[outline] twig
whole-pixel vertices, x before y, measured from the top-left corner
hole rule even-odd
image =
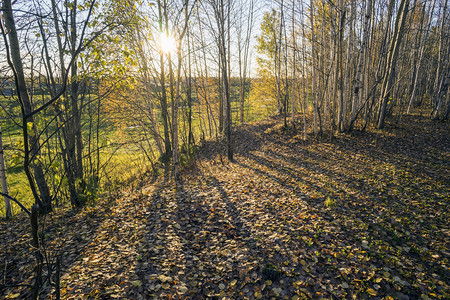
[[[0,195],[5,197],[11,200],[17,204],[18,204],[21,209],[29,215],[27,216],[31,216],[31,212],[18,200],[11,196],[2,192],[0,192]]]

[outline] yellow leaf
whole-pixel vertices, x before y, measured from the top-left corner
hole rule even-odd
[[[96,289],[92,290],[89,294],[90,296],[94,296],[99,293],[98,289]]]
[[[27,122],[27,128],[28,132],[31,132],[33,127],[33,123],[31,122]]]
[[[166,283],[164,283],[161,285],[163,289],[169,289],[170,288],[170,284]]]
[[[368,294],[372,296],[376,296],[377,294],[377,293],[374,289],[370,288],[368,288],[367,291]]]

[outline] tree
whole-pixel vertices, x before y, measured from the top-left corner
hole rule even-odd
[[[259,70],[258,72],[261,77],[266,78],[262,81],[270,82],[272,80],[266,76],[274,78],[275,84],[276,94],[274,95],[276,100],[276,106],[278,114],[282,114],[283,107],[281,91],[281,68],[280,64],[281,60],[280,19],[279,13],[274,8],[271,11],[264,14],[261,25],[261,33],[257,38],[257,42],[256,49],[259,55],[256,60],[258,64]]]
[[[247,82],[247,77],[249,65],[250,43],[251,39],[252,31],[254,24],[255,3],[254,0],[250,0],[249,4],[248,2],[249,7],[243,6],[240,10],[240,15],[241,15],[237,24],[237,42],[239,71],[240,87],[240,103],[239,110],[240,122],[242,125],[245,121],[244,115],[245,95]],[[244,25],[244,20],[247,22]],[[246,16],[244,12],[247,14]]]
[[[443,37],[449,31],[445,29],[448,28],[448,17],[446,21],[448,0],[444,0],[444,2],[440,19],[439,38],[437,65],[433,91],[433,106],[432,119],[438,119],[442,109],[444,101],[444,97],[446,93],[448,93],[450,73],[449,68],[444,67],[446,64],[448,67],[448,57],[450,54],[450,46],[448,42],[448,38]],[[450,101],[447,100],[447,107],[443,115],[442,119],[447,119],[449,114],[450,108]]]
[[[233,161],[232,131],[231,99],[230,96],[229,65],[228,63],[229,59],[227,47],[227,42],[228,32],[230,29],[227,23],[226,11],[229,11],[229,6],[231,5],[230,0],[227,1],[227,5],[225,4],[225,0],[211,0],[210,4],[213,10],[217,28],[217,42],[219,50],[221,65],[220,64],[221,79],[221,83],[223,94],[223,100],[225,111],[225,134],[227,142],[227,154],[229,161]]]
[[[316,65],[315,43],[314,12],[314,2],[313,0],[311,2],[310,9],[310,13],[311,35],[311,45],[312,67],[312,80],[311,78],[312,84],[312,89],[311,87],[312,93],[313,111],[314,119],[314,132],[317,136],[318,132],[318,120],[320,117],[319,109],[317,101],[316,88],[316,69],[315,71]]]
[[[12,212],[11,208],[10,199],[7,195],[9,195],[8,188],[6,173],[6,168],[4,156],[4,149],[3,144],[2,129],[0,125],[0,178],[2,189],[2,193],[7,194],[4,196],[5,210],[5,215],[7,219],[12,217]]]
[[[363,70],[365,63],[367,49],[368,45],[369,37],[369,29],[370,21],[372,14],[372,9],[373,5],[372,0],[367,0],[364,12],[363,13],[364,17],[363,28],[363,33],[362,42],[360,46],[359,53],[358,64],[356,72],[353,90],[352,97],[352,107],[351,111],[349,127],[350,132],[353,128],[354,123],[357,117],[357,113],[360,108],[359,106],[362,101],[361,101],[363,93],[362,91],[363,77]]]
[[[163,121],[164,133],[164,137],[165,151],[163,159],[165,166],[165,177],[166,179],[168,174],[169,168],[170,158],[172,153],[170,137],[169,132],[169,119],[168,112],[167,95],[165,87],[166,85],[165,81],[166,81],[165,69],[164,54],[163,50],[161,48],[160,53],[160,75],[159,79],[161,88],[161,94],[160,101],[162,117]],[[162,1],[158,0],[158,14],[159,30],[162,35],[164,31],[167,35],[168,28],[165,30],[163,28],[163,14],[167,7],[166,1],[160,2]]]
[[[44,172],[41,164],[35,160],[40,153],[39,133],[33,118],[37,110],[33,110],[30,98],[27,89],[22,61],[16,27],[13,15],[11,0],[2,0],[2,8],[4,19],[5,29],[2,25],[2,33],[4,37],[7,52],[8,64],[13,71],[17,91],[21,108],[22,118],[22,126],[24,146],[24,169],[34,197],[42,212],[47,212],[51,211],[51,197],[49,188],[45,179]],[[30,170],[30,164],[34,172],[34,178]],[[6,39],[8,36],[8,42]]]
[[[388,61],[386,67],[384,78],[382,85],[382,93],[380,99],[380,107],[378,115],[378,120],[377,127],[380,129],[384,127],[386,112],[387,105],[390,96],[395,74],[395,70],[398,57],[398,53],[400,48],[400,44],[403,36],[407,13],[408,13],[409,1],[405,0],[401,0],[400,6],[398,10],[395,22],[393,37],[391,41],[389,50],[388,55]]]
[[[435,7],[436,0],[430,1],[428,7],[428,13],[426,10],[426,4],[422,5],[422,11],[420,11],[420,18],[417,42],[419,45],[418,53],[418,57],[414,65],[414,70],[412,78],[411,94],[407,110],[407,114],[410,114],[412,106],[414,105],[419,86],[419,80],[421,77],[421,70],[425,55],[426,42],[429,36],[428,32],[430,31],[431,23],[432,18]],[[417,8],[414,9],[417,11]]]
[[[181,94],[181,80],[182,56],[182,45],[183,39],[187,31],[190,17],[192,11],[189,7],[189,0],[186,0],[183,5],[185,16],[184,24],[179,33],[177,37],[178,42],[176,47],[178,64],[177,69],[177,77],[176,92],[175,97],[173,103],[173,115],[172,119],[173,129],[173,152],[174,174],[174,178],[177,183],[180,180],[179,175],[179,149],[178,114],[179,105]],[[194,1],[194,6],[196,1]]]

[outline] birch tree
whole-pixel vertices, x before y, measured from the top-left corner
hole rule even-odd
[[[378,119],[377,128],[382,129],[384,126],[385,121],[387,104],[389,100],[391,94],[391,90],[395,76],[396,65],[401,41],[404,33],[404,29],[406,21],[406,17],[408,12],[409,2],[408,0],[401,0],[400,6],[398,10],[395,22],[393,36],[390,45],[384,78],[382,85],[382,93],[380,99],[380,107],[378,115]]]
[[[36,112],[33,110],[31,101],[28,93],[18,37],[13,13],[11,0],[2,0],[2,6],[4,27],[1,25],[6,47],[8,63],[10,67],[13,71],[16,87],[18,94],[22,117],[22,128],[24,147],[24,169],[32,192],[35,200],[42,212],[48,212],[52,210],[51,205],[52,199],[49,188],[46,182],[42,165],[35,158],[41,154],[40,150],[39,133],[34,121],[34,116]],[[34,178],[31,172],[30,167],[34,170]]]
[[[238,60],[239,69],[240,89],[240,99],[239,103],[240,103],[239,109],[240,123],[243,124],[245,120],[244,115],[245,95],[247,83],[247,78],[249,66],[250,47],[250,43],[254,25],[255,4],[255,0],[249,0],[248,7],[243,5],[239,12],[240,16],[237,25],[237,38]]]
[[[12,217],[12,213],[10,200],[7,195],[9,195],[7,180],[6,171],[6,166],[4,156],[3,138],[2,133],[2,129],[0,125],[0,178],[2,189],[2,193],[5,194],[4,196],[5,212],[5,217],[8,219]]]
[[[229,80],[229,69],[228,65],[229,57],[227,48],[227,44],[228,31],[230,30],[229,25],[227,28],[227,17],[226,13],[230,5],[231,5],[230,0],[211,0],[210,4],[213,10],[216,23],[217,33],[217,42],[219,50],[221,65],[220,64],[221,82],[225,112],[225,126],[224,126],[227,148],[227,156],[229,161],[233,161],[232,131],[232,123],[231,104]]]

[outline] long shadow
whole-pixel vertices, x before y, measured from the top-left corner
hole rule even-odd
[[[321,251],[321,243],[325,240],[329,239],[329,233],[319,231],[307,231],[297,228],[307,225],[315,228],[317,221],[312,219],[304,220],[296,220],[293,225],[290,220],[286,220],[286,212],[282,210],[278,210],[275,202],[265,212],[269,218],[279,225],[279,229],[284,229],[291,237],[288,242],[281,240],[277,240],[277,245],[282,249],[295,249],[303,254],[303,258],[314,256]],[[319,219],[325,222],[322,226],[327,227],[325,223],[333,219],[327,211],[320,209],[322,202],[315,202],[307,197],[302,193],[296,191],[295,187],[262,170],[257,167],[252,167],[244,163],[238,161],[237,164],[273,181],[280,186],[292,192],[307,202],[309,206],[318,206],[316,213],[320,215]],[[260,255],[263,261],[272,262],[280,267],[279,262],[287,262],[289,257],[276,250],[275,245],[262,241],[263,255]],[[289,280],[287,276],[313,282],[313,277],[309,276],[302,266],[304,264],[297,262],[289,265],[288,269],[281,268],[283,271],[282,280]],[[316,271],[323,276],[329,278],[335,278],[341,276],[334,266],[334,265],[325,261],[320,257],[320,264],[316,264]],[[360,242],[360,238],[348,237],[348,233],[344,230],[339,232],[334,232],[334,238],[350,246]],[[314,295],[314,292],[317,286],[309,286],[310,295]],[[278,170],[278,165],[270,164],[267,166],[273,170]],[[267,236],[275,232],[266,228]],[[303,239],[298,239],[298,236],[307,237],[307,242]],[[332,261],[340,262],[340,258]],[[234,210],[233,205],[230,210]]]
[[[263,133],[274,124],[269,122],[255,129],[243,128],[236,138],[236,165],[250,171],[274,186],[262,194],[244,196],[243,191],[233,192],[243,187],[230,187],[230,182],[216,176],[202,174],[195,186],[179,186],[175,192],[152,196],[153,203],[161,202],[161,209],[153,209],[147,220],[147,245],[160,247],[159,251],[143,251],[141,261],[136,269],[147,297],[163,297],[201,299],[206,297],[215,298],[232,283],[241,294],[232,294],[232,298],[256,297],[248,292],[260,289],[264,282],[263,270],[267,263],[280,271],[286,293],[294,293],[292,283],[304,282],[311,299],[320,294],[330,298],[344,298],[349,295],[328,290],[324,292],[323,282],[339,280],[347,283],[364,281],[374,284],[366,274],[390,269],[391,277],[398,275],[414,283],[414,277],[403,277],[408,275],[395,266],[392,258],[399,255],[397,249],[412,247],[410,237],[404,233],[409,230],[414,238],[413,242],[420,242],[420,238],[411,226],[392,220],[391,208],[401,208],[401,195],[379,194],[381,190],[374,186],[367,187],[356,176],[322,167],[327,164],[338,163],[340,167],[345,166],[340,150],[345,154],[356,152],[375,164],[378,159],[385,157],[384,148],[389,149],[390,143],[403,143],[401,136],[392,136],[389,141],[380,133],[365,133],[359,145],[351,144],[352,136],[341,136],[326,142],[333,148],[324,154],[301,148],[321,143],[320,139],[296,144],[291,142],[289,137]],[[344,195],[336,207],[329,209],[324,205],[324,198],[314,199],[303,192],[291,181],[285,181],[286,176],[300,182],[319,194],[325,195],[331,190],[345,194],[349,189],[360,190],[362,198],[351,195]],[[287,211],[284,207],[277,207],[277,197],[283,197],[281,189],[301,200],[305,214],[298,210]],[[419,264],[441,273],[445,271],[434,262],[423,261],[421,256],[411,253],[402,255],[414,264]],[[389,163],[414,171],[409,162],[404,160],[401,145],[389,159]],[[203,145],[200,152],[207,158],[213,158],[223,149],[211,142]],[[381,293],[396,295],[399,289],[394,282],[385,282]],[[409,286],[400,291],[416,299],[422,292],[419,288]],[[318,174],[317,178],[302,177],[302,171],[296,170],[297,166],[312,174]],[[271,238],[281,232],[290,239],[278,239],[275,244]],[[270,221],[267,227],[259,228],[255,224],[262,224],[262,215]],[[299,260],[287,261],[293,257],[283,252],[284,248],[291,251]],[[366,173],[372,169],[369,164],[358,171]],[[280,152],[268,147],[270,143],[280,146]],[[263,296],[268,297],[277,295],[265,290]],[[236,256],[230,254],[229,249],[238,249]],[[340,266],[345,266],[349,273],[343,274]],[[266,196],[273,192],[274,200],[269,200]],[[351,296],[356,297],[365,296],[362,292]],[[264,152],[264,156],[257,155],[257,151]],[[248,212],[260,210],[257,215]],[[164,282],[170,276],[170,285]],[[383,173],[383,179],[390,178]],[[412,155],[411,161],[417,156]]]
[[[412,174],[415,179],[403,180],[397,174],[396,178],[382,170],[378,170],[387,181],[386,186],[377,192],[385,193],[391,189],[404,189],[399,184],[410,184],[425,179],[438,182],[445,182],[449,174],[450,160],[445,159],[449,152],[450,137],[445,134],[445,125],[437,128],[430,136],[409,134],[408,128],[394,128],[389,130],[394,133],[385,134],[381,132],[367,132],[363,133],[355,131],[350,135],[343,135],[326,142],[338,152],[326,152],[322,155],[316,151],[307,151],[303,149],[305,142],[299,143],[293,147],[292,142],[288,142],[289,136],[277,135],[271,135],[267,138],[275,145],[285,147],[298,152],[293,155],[286,155],[270,149],[264,149],[271,157],[277,157],[292,164],[301,166],[326,175],[334,181],[338,180],[342,183],[356,190],[361,189],[367,189],[367,184],[351,175],[352,171],[345,173],[334,172],[328,168],[321,168],[320,164],[328,163],[328,165],[336,164],[340,165],[357,153],[374,165],[377,161],[390,164],[399,170],[400,176],[405,172]],[[366,174],[371,174],[375,177],[382,175],[374,173],[373,166],[362,163],[355,163],[351,160],[346,163],[359,173],[364,169]],[[387,196],[406,205],[411,205],[408,200],[400,195],[388,194]],[[435,149],[431,152],[441,153],[440,157],[433,154],[434,166],[428,168],[430,155],[426,155],[430,149]],[[441,202],[443,197],[437,197],[435,202]],[[253,154],[248,152],[241,155],[247,156]],[[438,167],[441,172],[431,171]],[[340,152],[348,154],[344,158]],[[307,161],[314,161],[318,162],[313,164]],[[416,116],[413,120],[418,121]],[[393,149],[393,152],[386,152]],[[358,139],[356,143],[355,135]],[[315,141],[320,144],[320,140]],[[431,141],[434,146],[430,146]],[[426,128],[422,130],[430,130]]]
[[[233,151],[238,154],[245,153],[252,151],[258,150],[263,144],[264,136],[264,131],[274,125],[274,121],[266,121],[266,122],[255,124],[257,125],[245,125],[238,127],[234,133],[233,131]],[[220,141],[214,140],[203,141],[203,142],[198,151],[202,159],[212,159],[219,155],[224,155],[226,152],[226,146],[224,140],[218,140]]]
[[[256,163],[272,170],[276,173],[281,173],[304,183],[311,187],[317,192],[326,195],[330,190],[336,193],[348,193],[341,186],[343,183],[349,187],[367,194],[380,192],[376,186],[368,187],[364,187],[364,183],[352,176],[348,176],[319,166],[319,164],[305,161],[305,159],[296,158],[295,156],[288,156],[274,151],[266,148],[265,153],[272,158],[277,158],[281,160],[308,170],[312,173],[326,175],[334,184],[328,182],[327,188],[318,186],[312,180],[308,180],[292,167],[288,167],[282,163],[278,163],[263,157],[250,153],[244,154],[243,156],[254,161]],[[269,177],[274,181],[279,184],[297,194],[300,198],[302,195],[297,192],[295,186],[289,184],[281,178],[263,171],[257,168],[251,167],[243,163],[237,163],[242,166],[252,170],[264,176]],[[356,206],[366,218],[368,222],[377,212],[372,209],[374,207]],[[405,204],[411,205],[399,195],[389,195],[390,205],[392,205],[399,201]],[[309,151],[302,151],[302,153],[307,160],[320,161],[322,158]],[[306,201],[313,206],[318,204],[322,206],[324,198],[319,198],[320,202],[315,199],[305,197]],[[352,196],[346,195],[346,200],[357,200]],[[322,159],[321,163],[325,163]]]
[[[279,266],[279,261],[283,256],[279,254],[273,255],[273,245],[266,242],[260,231],[264,231],[263,227],[257,234],[252,226],[253,219],[244,219],[241,210],[248,204],[237,199],[231,199],[222,182],[214,176],[203,177],[209,194],[204,194],[199,187],[186,187],[182,185],[177,187],[176,191],[168,194],[162,189],[155,192],[151,197],[151,202],[145,236],[145,245],[151,246],[152,250],[141,253],[142,259],[136,268],[136,272],[143,284],[146,297],[183,297],[187,296],[193,299],[201,299],[207,296],[214,297],[220,293],[221,288],[220,283],[230,283],[234,279],[245,282],[245,286],[252,291],[255,285],[260,285],[266,280],[264,271],[268,264]],[[267,209],[270,218],[281,219],[282,217],[276,209]],[[235,257],[232,249],[236,249],[242,254]],[[186,287],[184,295],[176,293]],[[166,286],[166,278],[171,286]],[[239,299],[239,292],[234,296]],[[159,193],[166,193],[162,197]],[[284,245],[280,240],[279,245]]]
[[[215,205],[224,204],[226,210],[210,205],[208,195],[202,195],[200,190],[185,189],[183,185],[178,186],[175,195],[171,194],[172,199],[164,199],[158,194],[164,190],[156,191],[152,196],[152,203],[156,203],[160,208],[155,210],[154,204],[149,208],[150,214],[147,223],[145,242],[149,245],[154,245],[151,255],[142,252],[142,261],[135,270],[148,290],[148,297],[182,297],[187,296],[193,299],[201,299],[208,295],[212,297],[220,292],[219,282],[232,280],[228,277],[214,278],[213,275],[224,271],[218,258],[221,252],[217,247],[227,247],[226,242],[233,241],[241,246],[254,250],[256,244],[240,216],[239,211],[230,199],[218,180],[213,177],[207,178],[209,188],[217,189],[218,195]],[[171,287],[166,290],[163,290],[166,278],[170,278]],[[239,278],[239,266],[233,263],[234,273]],[[165,235],[161,235],[161,228],[171,226]],[[172,266],[167,267],[165,262],[172,260]],[[176,294],[180,290],[186,289],[184,294]],[[166,251],[171,252],[169,256],[160,253]],[[181,241],[174,246],[173,240]],[[223,218],[223,213],[231,218]],[[152,254],[159,259],[152,259]],[[172,206],[171,210],[164,205]],[[160,223],[161,216],[165,217]],[[166,261],[161,263],[160,258]]]
[[[336,214],[344,211],[342,207],[338,206],[332,210],[328,210],[324,204],[325,197],[313,198],[302,192],[295,186],[288,183],[283,179],[260,169],[241,162],[236,162],[237,164],[273,181],[275,183],[287,190],[305,203],[311,208],[314,209],[315,213],[324,221],[329,221],[334,219]],[[313,182],[300,177],[299,175],[288,172],[285,166],[274,163],[260,157],[250,154],[246,157],[253,159],[258,164],[265,166],[275,172],[282,172],[283,174],[291,176],[301,181],[309,186],[313,191],[325,195],[330,191],[328,189],[319,186]],[[369,216],[374,214],[372,209],[363,205],[359,205],[353,204],[354,210],[358,210],[361,217],[365,216],[369,222]],[[356,198],[350,194],[346,199],[341,201],[348,201],[355,203]],[[346,238],[354,242],[359,242],[359,239],[350,238]],[[346,231],[351,232],[355,231],[355,229],[349,227]]]
[[[412,155],[406,155],[402,152],[410,143],[404,141],[404,137],[400,136],[396,136],[388,138],[374,134],[366,134],[365,138],[372,139],[379,139],[383,144],[380,149],[375,147],[376,153],[368,151],[362,152],[370,160],[375,161],[385,156],[389,162],[414,174],[416,171],[422,171],[414,176],[419,179],[420,173],[424,173],[419,164],[426,163],[425,155],[417,155],[416,151],[424,154],[425,150],[421,149],[414,150]],[[408,232],[414,232],[416,228],[404,224],[393,226],[389,228],[384,227],[386,222],[372,225],[374,221],[380,214],[376,207],[365,207],[362,205],[351,208],[352,214],[357,214],[364,222],[368,224],[371,231],[378,229],[379,231],[388,233],[381,238],[394,247],[405,244],[410,239],[404,235],[399,237],[397,233]],[[281,164],[277,165],[272,161],[250,153],[243,156],[269,168],[276,169],[277,171],[291,176],[295,176],[292,168],[288,169]],[[416,206],[417,209],[423,209],[423,207],[417,206],[404,199],[405,195],[390,195],[389,203],[386,202],[386,207],[393,206],[407,213],[407,206]],[[271,157],[274,157],[306,168],[312,166],[311,164],[305,164],[302,160],[273,151],[269,149],[264,152]],[[365,150],[364,141],[356,147],[345,138],[341,139],[338,138],[333,141],[334,145],[341,148],[338,150],[353,151],[360,152],[361,148]],[[329,178],[334,180],[338,179],[345,183],[352,183],[353,178],[322,168],[318,171],[326,174]],[[446,273],[437,262],[426,262],[427,265],[442,274]],[[397,153],[393,153],[390,155],[383,151],[385,147],[389,148],[393,144],[400,149]],[[369,196],[372,194],[377,195],[377,191],[376,187],[370,187],[363,190],[364,194]],[[414,240],[425,246],[426,240],[421,237],[417,231]],[[417,263],[424,263],[417,259],[415,253],[411,253],[411,255]],[[448,146],[442,145],[439,148],[448,153]],[[398,187],[398,183],[388,183],[388,187]],[[445,228],[442,218],[436,218],[436,221],[441,224]],[[315,160],[327,157],[310,156]],[[261,170],[252,167],[252,170],[264,174]],[[439,195],[436,202],[444,200]],[[423,229],[429,230],[425,224],[422,224]],[[374,197],[373,200],[379,201],[380,197]],[[434,176],[433,180],[437,179],[442,176]],[[359,188],[359,185],[351,185],[355,188]],[[383,178],[386,179],[386,174],[383,174]],[[317,171],[316,166],[312,171]],[[400,211],[398,216],[403,216]],[[444,165],[449,165],[447,161]],[[420,149],[423,145],[418,146]],[[344,213],[346,211],[339,210]],[[444,275],[444,278],[449,276]],[[434,173],[424,172],[430,174]]]
[[[44,265],[43,270],[45,275],[48,267],[55,268],[55,262],[56,256],[60,256],[60,273],[61,275],[78,261],[81,253],[92,243],[94,235],[97,230],[106,219],[108,215],[106,212],[115,204],[114,201],[104,201],[95,209],[88,213],[84,213],[83,229],[79,220],[79,210],[67,210],[62,214],[39,217],[39,235],[41,239],[41,246],[43,253],[47,253],[46,259],[51,263]],[[0,262],[0,267],[3,271],[2,282],[0,286],[0,299],[10,293],[19,293],[20,297],[27,298],[31,297],[30,288],[26,285],[33,285],[35,276],[34,267],[36,262],[34,256],[33,251],[30,247],[29,218],[17,218],[28,225],[14,227],[22,229],[17,231],[7,230],[1,232],[7,232],[7,234],[1,236],[2,259]],[[49,297],[53,292],[51,287],[47,283],[42,288],[39,295],[44,298]],[[70,289],[71,286],[69,282],[65,289]],[[2,226],[11,226],[11,224],[3,223]],[[90,290],[83,291],[89,293]]]

